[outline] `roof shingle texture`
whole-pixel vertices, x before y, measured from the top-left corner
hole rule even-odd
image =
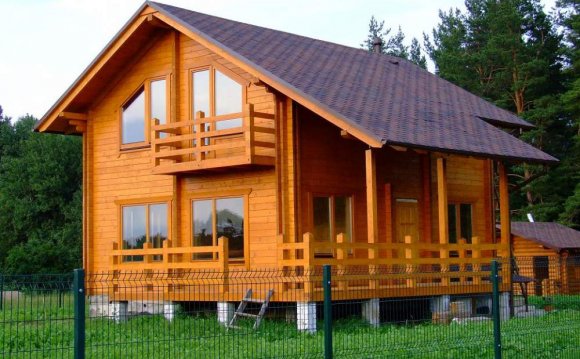
[[[512,234],[535,241],[547,247],[558,250],[563,249],[571,249],[580,248],[580,232],[560,224],[549,222],[512,222],[511,227]]]
[[[379,140],[387,143],[452,152],[532,162],[551,162],[557,160],[488,123],[484,119],[514,127],[531,127],[528,123],[508,111],[502,109],[436,76],[405,60],[386,55],[373,53],[363,50],[216,17],[158,3],[149,3],[155,8],[218,43],[223,48],[255,65],[258,70],[264,70],[303,93],[307,98],[330,109]]]

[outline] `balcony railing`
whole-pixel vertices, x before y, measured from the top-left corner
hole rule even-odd
[[[153,120],[152,129],[154,135],[152,141],[153,173],[162,174],[172,174],[224,167],[256,165],[271,166],[275,165],[275,119],[273,114],[256,112],[251,104],[246,106],[243,112],[211,117],[206,117],[202,111],[197,112],[194,121],[184,121],[165,124],[159,124],[159,120]]]

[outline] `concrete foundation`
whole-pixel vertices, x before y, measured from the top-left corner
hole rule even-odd
[[[110,302],[109,307],[109,318],[113,320],[117,323],[125,322],[128,318],[128,302],[126,301],[113,301],[115,302]]]
[[[217,302],[217,312],[218,322],[223,325],[228,325],[233,317],[235,310],[235,305],[234,303],[224,302]]]
[[[375,298],[362,302],[362,316],[370,325],[375,327],[380,325],[380,302],[379,298]]]
[[[297,329],[302,331],[306,331],[310,333],[315,333],[317,328],[316,327],[316,302],[296,302],[297,316]]]

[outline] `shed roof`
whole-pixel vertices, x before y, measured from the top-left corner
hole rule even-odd
[[[567,249],[576,249],[580,248],[580,232],[560,224],[551,222],[512,222],[511,229],[512,234],[534,241],[545,246],[556,250]]]

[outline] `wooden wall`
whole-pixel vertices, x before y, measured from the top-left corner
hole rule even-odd
[[[265,168],[254,170],[241,170],[226,169],[220,172],[175,176],[151,175],[152,164],[150,148],[128,151],[120,151],[120,116],[121,106],[146,79],[171,74],[172,97],[171,102],[171,119],[181,121],[190,119],[190,69],[214,62],[227,69],[246,81],[247,89],[246,93],[247,103],[253,103],[256,111],[268,113],[277,113],[275,96],[267,91],[265,86],[250,84],[251,77],[240,69],[187,37],[168,31],[163,35],[117,79],[113,79],[115,83],[92,107],[88,129],[89,153],[87,153],[90,197],[88,211],[89,224],[87,246],[89,255],[87,269],[93,271],[110,269],[110,258],[108,254],[114,241],[119,241],[120,231],[120,217],[118,201],[143,200],[161,198],[173,198],[174,216],[171,220],[174,234],[174,245],[189,245],[191,241],[191,199],[198,193],[214,193],[218,196],[234,191],[249,191],[249,215],[248,219],[250,258],[253,267],[276,266],[276,243],[278,232],[277,200],[278,180],[275,168]],[[282,126],[288,132],[284,136],[285,161],[292,161],[292,123]],[[292,167],[281,177],[289,187],[294,183],[293,171]],[[281,98],[280,111],[290,113],[291,102]],[[285,191],[290,193],[285,205],[289,208],[294,206],[293,191]],[[293,230],[292,224],[287,223],[287,230]],[[283,116],[291,122],[292,116]],[[292,210],[286,209],[291,216]]]

